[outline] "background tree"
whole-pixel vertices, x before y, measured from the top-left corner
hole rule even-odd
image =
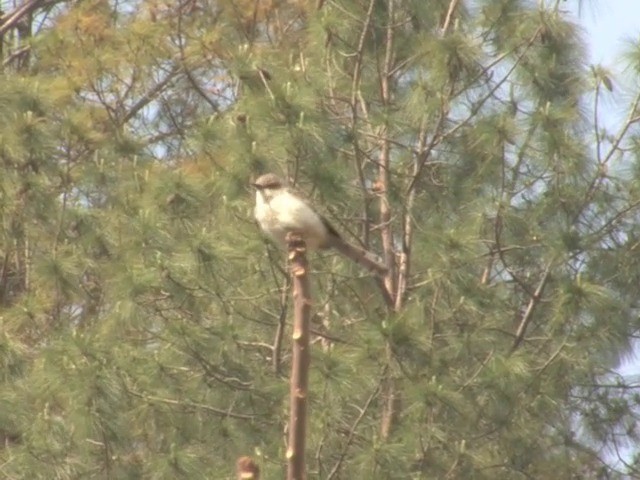
[[[0,298],[2,386],[0,393],[1,472],[8,478],[233,478],[236,457],[258,454],[265,479],[283,476],[289,350],[282,337],[290,311],[282,254],[264,243],[251,219],[250,178],[269,169],[289,175],[342,231],[382,254],[393,269],[381,283],[338,257],[313,258],[315,313],[308,454],[311,478],[612,478],[638,474],[638,458],[616,470],[615,454],[637,438],[638,387],[616,374],[616,367],[631,351],[638,328],[638,129],[640,92],[627,90],[602,67],[585,65],[584,42],[557,2],[364,0],[264,2],[239,0],[210,1],[34,2],[3,5],[0,107]],[[626,98],[626,119],[615,132],[601,125],[601,102],[610,98]],[[640,73],[640,44],[629,43],[624,61],[635,81]]]

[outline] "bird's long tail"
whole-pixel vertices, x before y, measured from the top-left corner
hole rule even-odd
[[[344,255],[368,270],[379,276],[384,276],[388,272],[388,268],[380,262],[372,258],[374,255],[366,250],[348,243],[341,238],[333,236],[331,238],[330,247],[334,248]]]

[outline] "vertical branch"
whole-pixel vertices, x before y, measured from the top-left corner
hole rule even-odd
[[[396,312],[401,306],[396,287],[396,267],[391,220],[391,209],[389,199],[389,188],[391,147],[388,124],[385,123],[381,137],[379,164],[380,208],[381,241],[385,259],[389,268],[388,272],[384,279],[385,290],[389,293],[393,301],[393,308]],[[382,105],[384,110],[388,110],[391,100],[391,85],[393,74],[394,23],[394,0],[389,0],[385,42],[385,54],[381,71],[380,88]],[[391,372],[386,372],[382,382],[382,408],[380,434],[383,440],[387,439],[395,422],[399,399],[396,385]],[[387,341],[386,350],[387,360],[390,364],[393,355],[391,346]]]
[[[294,304],[294,310],[292,360],[292,370],[290,382],[290,409],[289,436],[287,452],[288,469],[287,480],[302,480],[306,478],[305,465],[306,420],[307,414],[308,384],[308,374],[310,361],[309,328],[311,299],[308,272],[308,264],[305,253],[306,245],[300,236],[289,233],[287,237],[288,253],[291,265],[292,289]]]
[[[403,209],[402,226],[403,232],[401,250],[398,256],[397,290],[394,307],[395,311],[399,311],[402,307],[402,303],[405,295],[411,262],[411,251],[413,231],[412,225],[412,213],[415,200],[417,186],[423,160],[415,152],[413,159],[410,186],[407,192],[407,198]],[[427,124],[426,119],[423,119],[418,136],[418,147],[417,152],[424,153],[426,148]]]
[[[402,303],[405,294],[411,261],[412,225],[412,212],[419,181],[423,168],[428,162],[432,152],[442,139],[442,131],[449,112],[449,99],[454,95],[455,82],[450,83],[447,95],[442,95],[440,111],[436,123],[432,126],[433,132],[429,145],[427,142],[427,131],[428,125],[426,115],[422,120],[417,140],[418,146],[414,154],[414,160],[409,185],[406,190],[407,198],[404,208],[402,223],[403,234],[402,239],[402,249],[398,256],[398,267],[395,308],[396,312],[402,307]],[[459,0],[451,0],[442,25],[442,36],[446,35],[459,4]]]
[[[381,136],[381,148],[379,162],[380,202],[380,228],[382,244],[385,258],[389,267],[389,271],[385,278],[386,289],[395,297],[395,263],[391,222],[391,211],[389,199],[390,142],[388,136],[388,125],[384,127],[387,134]],[[386,34],[386,48],[381,77],[381,99],[384,110],[388,109],[391,97],[391,82],[393,66],[394,14],[394,0],[388,0],[388,14]]]
[[[599,119],[599,108],[600,102],[599,102],[601,90],[600,89],[600,82],[597,82],[595,92],[593,115],[594,134],[596,143],[595,149],[596,157],[598,164],[602,164],[602,140],[600,132]]]
[[[403,219],[402,246],[398,256],[397,281],[397,289],[395,299],[394,310],[399,311],[402,307],[407,285],[407,280],[409,275],[412,235],[412,219],[411,214],[415,197],[415,189],[412,189],[407,199],[404,210]]]
[[[363,165],[364,161],[358,138],[359,138],[358,130],[359,118],[358,107],[360,95],[360,85],[362,70],[364,51],[366,39],[372,22],[375,0],[370,0],[369,4],[355,54],[356,58],[353,68],[351,90],[350,104],[351,112],[351,128],[353,141],[354,153],[357,174],[363,196],[363,226],[362,230],[363,238],[363,242],[365,246],[369,245],[370,219],[368,212],[368,193],[369,187],[367,183],[363,169]],[[366,105],[361,101],[364,113],[366,114]]]

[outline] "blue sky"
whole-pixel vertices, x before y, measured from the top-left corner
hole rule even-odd
[[[583,0],[579,2],[575,0],[570,0],[573,5],[572,10],[576,17],[576,21],[584,27],[590,44],[591,58],[591,63],[601,63],[605,66],[612,67],[616,56],[620,53],[624,38],[637,38],[640,33],[640,0]],[[581,3],[581,7],[577,8],[577,3]]]
[[[571,0],[573,4],[572,12],[575,17],[574,20],[584,28],[585,37],[589,44],[590,58],[590,64],[600,64],[617,74],[623,70],[624,65],[619,62],[620,55],[624,48],[624,41],[631,39],[637,40],[640,36],[640,0],[583,0],[579,2],[575,0]],[[640,368],[640,352],[636,348],[635,357],[627,360],[620,368],[620,373],[627,375],[637,375]],[[611,110],[604,112],[607,122],[616,118],[620,121],[623,111],[611,111],[621,103],[612,102],[608,103],[604,102],[602,106]],[[620,95],[614,89],[614,97],[625,97]],[[578,3],[581,3],[581,8],[577,8]]]
[[[603,66],[607,70],[611,72],[614,83],[614,93],[608,94],[603,90],[600,105],[600,114],[601,126],[605,126],[615,132],[628,113],[628,107],[631,96],[635,96],[637,90],[635,74],[633,85],[629,85],[626,78],[622,75],[625,65],[621,57],[625,47],[625,41],[633,40],[637,41],[640,36],[640,0],[567,0],[566,4],[573,21],[583,28],[584,38],[587,42],[589,47],[589,63]]]
[[[624,48],[624,41],[630,39],[637,40],[640,36],[640,0],[584,0],[580,2],[576,0],[568,0],[572,3],[571,10],[575,16],[574,21],[584,28],[585,38],[589,44],[590,57],[589,62],[593,64],[600,64],[617,75],[622,71],[624,66],[619,62],[620,56]],[[640,368],[640,353],[636,347],[635,355],[622,364],[618,370],[630,380],[638,375]],[[615,112],[616,102],[605,103],[601,104],[611,111],[603,112],[608,121],[613,120],[614,125],[623,115],[621,111]],[[622,452],[623,456],[631,456],[634,449],[629,448],[626,452]],[[620,97],[625,97],[615,90],[613,96]],[[579,2],[582,7],[577,8]]]

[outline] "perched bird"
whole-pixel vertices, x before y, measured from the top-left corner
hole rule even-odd
[[[329,222],[299,196],[291,191],[277,175],[269,173],[259,177],[253,184],[256,189],[256,196],[255,217],[264,232],[282,246],[286,246],[286,237],[288,233],[296,233],[302,236],[309,250],[333,248],[345,256],[369,270],[381,276],[386,275],[387,267],[375,259],[370,252],[346,242]]]

